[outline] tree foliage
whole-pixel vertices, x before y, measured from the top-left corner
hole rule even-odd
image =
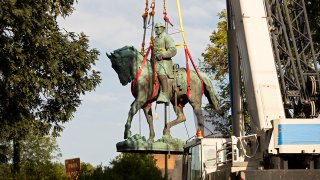
[[[87,163],[81,163],[81,171],[79,179],[82,180],[111,179],[124,180],[147,180],[151,179],[156,180],[163,180],[161,172],[156,166],[156,161],[151,154],[136,154],[124,153],[119,155],[114,159],[110,162],[110,166],[105,166],[99,165],[95,167]]]
[[[87,91],[93,90],[100,81],[99,73],[91,69],[97,59],[98,51],[94,49],[89,49],[88,40],[86,36],[82,33],[79,35],[60,30],[57,23],[56,19],[58,15],[66,16],[72,12],[73,1],[67,0],[48,0],[44,1],[40,0],[9,0],[0,2],[0,85],[0,119],[1,137],[10,138],[23,135],[30,127],[41,128],[47,133],[51,127],[56,133],[62,130],[61,124],[69,120],[81,102],[79,96]]]
[[[61,179],[65,179],[64,165],[56,162],[61,156],[59,148],[54,137],[48,136],[44,136],[40,133],[34,130],[25,135],[24,140],[20,142],[21,154],[21,159],[20,164],[21,168],[19,173],[15,174],[11,172],[13,165],[12,161],[9,161],[0,163],[0,179]],[[12,155],[13,143],[7,143],[6,146],[7,151],[6,155],[7,159],[12,159],[13,153]]]
[[[157,179],[162,179],[161,172],[156,166],[156,161],[151,154],[137,154],[123,153],[118,156],[113,160],[110,162],[111,166],[108,170],[108,174],[110,175],[111,179],[128,180],[134,180],[138,179],[143,180],[152,179],[156,180]]]
[[[89,180],[91,177],[92,179],[94,175],[97,168],[98,167],[95,167],[89,163],[81,162],[80,167],[80,175],[79,179],[83,179],[84,180],[88,179]]]
[[[227,51],[227,15],[226,10],[224,10],[219,13],[218,12],[218,16],[221,21],[217,23],[217,30],[214,30],[210,36],[210,40],[211,44],[208,45],[204,53],[202,53],[203,60],[200,64],[201,69],[203,70],[207,73],[213,75],[215,80],[220,82],[220,83],[224,81],[227,77],[228,70]]]
[[[70,120],[80,103],[80,95],[92,90],[100,83],[100,79],[99,72],[92,69],[99,53],[96,49],[90,49],[87,36],[83,33],[77,34],[60,29],[57,22],[57,17],[60,16],[66,17],[72,13],[74,0],[6,0],[0,2],[0,115],[0,139],[4,141],[9,141],[13,140],[15,153],[13,161],[19,161],[19,141],[23,139],[30,129],[39,129],[43,135],[53,132],[53,135],[57,135],[61,132],[63,128],[62,124]]]
[[[223,121],[221,118],[215,117],[216,116],[215,112],[211,113],[210,109],[207,109],[210,117],[211,116],[216,118],[211,118],[213,123],[216,127],[215,131],[219,131],[222,135],[227,136],[230,134],[231,117],[229,113],[230,107],[230,94],[228,74],[228,68],[227,37],[227,14],[226,10],[222,10],[222,11],[218,13],[218,16],[221,21],[217,23],[217,29],[213,31],[210,37],[210,43],[202,54],[203,60],[199,62],[201,70],[207,73],[213,77],[216,83],[218,95],[217,95],[219,103],[222,105],[222,110],[226,113],[226,117]]]
[[[217,30],[214,30],[210,36],[210,40],[211,44],[208,44],[207,48],[206,48],[204,53],[202,53],[203,59],[200,63],[200,68],[205,72],[213,76],[215,81],[217,81],[218,89],[218,99],[224,108],[227,109],[227,103],[230,101],[229,92],[228,65],[227,46],[227,15],[226,10],[222,10],[218,15],[218,16],[221,21],[217,23]]]

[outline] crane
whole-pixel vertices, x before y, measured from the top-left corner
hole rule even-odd
[[[225,179],[229,178],[242,179],[302,179],[320,179],[320,118],[318,120],[320,100],[320,81],[319,66],[311,35],[306,8],[304,0],[227,0],[228,26],[227,36],[232,109],[232,117],[233,137],[219,137],[211,136],[195,138],[187,143],[184,148],[183,169],[183,179]],[[247,109],[250,116],[250,123],[251,133],[247,135],[244,131],[244,109]]]

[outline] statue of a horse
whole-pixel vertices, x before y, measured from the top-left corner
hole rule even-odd
[[[179,105],[175,109],[174,107],[177,117],[174,121],[169,121],[165,126],[163,130],[163,135],[170,135],[170,128],[186,120],[183,110],[184,105],[189,102],[192,106],[198,122],[199,128],[203,130],[204,124],[201,107],[202,101],[202,85],[201,81],[195,72],[191,70],[191,85],[190,96],[187,98],[187,74],[185,68],[178,68],[176,72],[176,78],[169,79],[169,93],[170,101],[174,106],[175,102]],[[154,132],[152,112],[151,107],[147,104],[149,104],[156,100],[159,92],[159,85],[154,90],[154,79],[158,79],[153,77],[153,72],[152,63],[148,60],[145,64],[138,79],[137,78],[136,83],[132,89],[132,93],[135,99],[131,106],[125,127],[124,140],[131,136],[131,131],[130,131],[132,119],[139,109],[142,108],[144,112],[149,125],[149,141],[153,142],[155,134]],[[112,67],[117,73],[121,84],[124,86],[133,81],[141,66],[143,57],[133,46],[126,46],[116,50],[112,53],[110,55],[107,53],[108,58],[111,59]],[[220,110],[211,81],[205,74],[200,72],[200,75],[204,85],[204,93],[210,103],[218,113]],[[157,94],[151,99],[149,98],[152,97],[153,91]],[[175,93],[175,88],[176,90],[176,96]]]

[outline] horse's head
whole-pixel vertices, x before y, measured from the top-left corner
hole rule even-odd
[[[133,76],[132,67],[134,58],[136,58],[136,56],[137,50],[132,46],[125,46],[121,48],[116,50],[109,55],[110,54],[106,53],[107,57],[111,60],[112,66],[112,67],[116,72],[117,73],[121,84],[124,86],[131,82],[134,77]]]

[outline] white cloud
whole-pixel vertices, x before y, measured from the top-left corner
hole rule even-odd
[[[136,42],[137,38],[138,37],[134,35],[139,33],[139,29],[136,23],[132,19],[131,13],[127,11],[125,12],[121,12],[124,8],[122,7],[123,3],[116,1],[112,4],[107,1],[99,2],[93,5],[96,1],[93,2],[84,0],[78,3],[86,3],[76,10],[74,14],[64,20],[59,18],[60,26],[69,31],[80,32],[85,32],[89,37],[91,41],[98,42],[102,46],[107,48],[116,47],[123,43],[128,42]]]

